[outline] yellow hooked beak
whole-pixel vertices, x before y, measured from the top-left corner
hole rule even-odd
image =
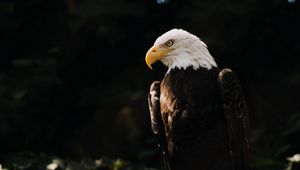
[[[150,48],[147,53],[145,59],[147,65],[151,70],[152,68],[151,64],[152,65],[153,64],[164,57],[166,55],[166,51],[164,49],[154,46]]]

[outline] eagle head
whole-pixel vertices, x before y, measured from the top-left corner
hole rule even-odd
[[[145,60],[148,67],[152,69],[152,64],[158,61],[160,61],[169,68],[169,70],[174,68],[185,69],[191,65],[195,70],[200,67],[210,69],[213,67],[218,67],[214,59],[209,52],[205,43],[201,41],[198,37],[184,30],[180,29],[173,29],[163,34],[157,38],[153,46],[147,52]]]

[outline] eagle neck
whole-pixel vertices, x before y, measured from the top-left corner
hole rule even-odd
[[[188,74],[194,72],[201,72],[203,73],[208,72],[206,73],[210,72],[214,72],[220,69],[217,67],[213,67],[209,69],[205,67],[200,67],[196,68],[193,66],[189,66],[185,68],[180,68],[176,67],[169,69],[168,70],[165,75],[165,77],[168,75],[173,74],[171,75],[176,74],[177,74],[181,72],[186,72],[186,74]]]

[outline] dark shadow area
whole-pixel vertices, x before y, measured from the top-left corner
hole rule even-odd
[[[284,170],[288,162],[286,158],[300,152],[300,40],[300,10],[298,0],[275,0],[271,1],[251,0],[238,1],[183,0],[68,0],[5,0],[0,2],[0,154],[0,164],[4,165],[17,154],[24,153],[37,154],[54,155],[61,158],[79,161],[84,158],[95,159],[104,156],[114,159],[120,158],[137,164],[155,168],[161,167],[162,162],[156,146],[156,142],[151,132],[147,101],[147,94],[152,81],[163,79],[166,69],[162,64],[155,64],[153,72],[147,68],[144,60],[145,54],[159,35],[173,28],[182,28],[200,37],[206,44],[220,66],[232,68],[237,74],[243,87],[249,107],[252,141],[252,169]]]

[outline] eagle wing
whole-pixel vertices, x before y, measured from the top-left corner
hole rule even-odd
[[[238,80],[235,74],[232,70],[228,69],[223,69],[219,74],[218,79],[218,83],[223,104],[223,106],[226,122],[228,128],[229,148],[230,159],[232,166],[232,170],[244,170],[248,169],[247,166],[249,148],[250,144],[249,137],[249,121],[248,117],[247,106]]]
[[[150,112],[151,122],[151,126],[152,130],[156,137],[158,141],[158,146],[163,158],[164,164],[166,169],[168,170],[172,170],[169,157],[167,150],[166,134],[165,132],[164,125],[162,119],[160,108],[160,82],[158,81],[154,81],[156,82],[153,82],[150,88],[150,92],[148,95],[148,103]]]

